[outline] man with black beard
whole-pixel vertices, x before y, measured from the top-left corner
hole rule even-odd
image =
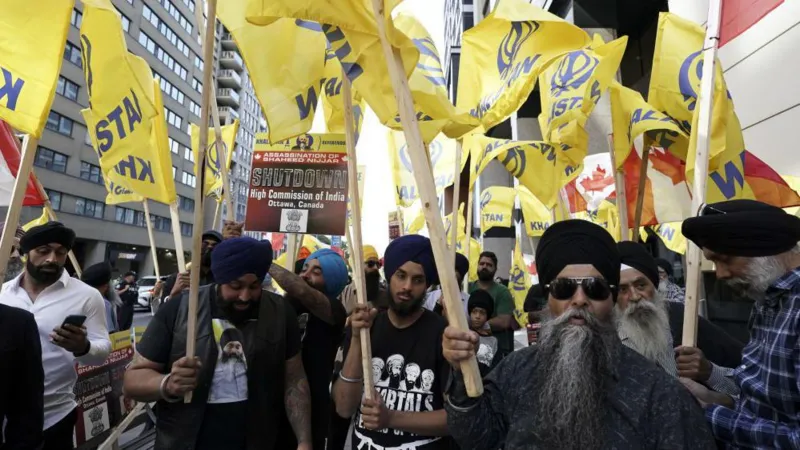
[[[263,290],[261,285],[272,260],[272,245],[247,237],[236,237],[221,242],[212,253],[211,266],[216,283],[199,288],[197,307],[197,330],[194,359],[185,357],[189,302],[189,296],[186,292],[159,308],[136,347],[137,354],[125,374],[124,385],[125,395],[139,402],[157,402],[156,449],[187,448],[197,450],[311,449],[311,407],[308,386],[300,354],[300,340],[295,313],[280,297]],[[290,448],[285,442],[284,411],[299,443]],[[237,370],[230,357],[241,353],[247,371]],[[193,392],[191,403],[184,403],[184,395]]]
[[[612,317],[620,274],[620,256],[613,239],[604,228],[584,220],[566,220],[555,224],[545,231],[536,249],[537,268],[548,299],[549,318],[543,323],[538,344],[508,355],[484,380],[484,393],[478,398],[468,398],[459,364],[476,354],[478,334],[447,327],[443,341],[444,355],[454,368],[446,404],[449,429],[462,449],[570,449],[714,449],[714,442],[708,429],[702,422],[702,412],[691,396],[678,382],[634,351],[620,344]]]
[[[344,418],[355,417],[352,436],[353,448],[385,448],[425,450],[443,450],[449,448],[447,415],[443,408],[443,387],[450,370],[441,353],[440,343],[445,325],[444,318],[422,307],[426,289],[438,279],[430,239],[417,235],[406,235],[392,241],[386,250],[384,271],[389,282],[390,304],[388,311],[379,313],[376,309],[358,304],[352,316],[351,327],[344,344],[345,357],[343,366],[333,385],[333,395],[337,413]],[[373,370],[385,370],[386,374],[362,373],[362,350],[359,335],[361,329],[368,329],[371,341]],[[365,376],[379,380],[371,400],[363,397],[363,380]],[[427,392],[417,388],[418,376],[425,373]]]
[[[501,358],[512,352],[514,348],[514,342],[513,338],[514,332],[518,328],[518,324],[513,314],[514,308],[514,301],[508,288],[494,280],[497,269],[497,257],[493,252],[485,251],[480,255],[478,267],[478,280],[470,284],[468,290],[470,294],[479,289],[487,290],[494,300],[494,315],[487,323],[486,327],[489,327],[498,341],[498,353]]]
[[[302,360],[307,373],[311,391],[313,448],[323,450],[325,446],[330,416],[330,378],[333,371],[334,360],[343,331],[346,318],[345,310],[338,297],[348,282],[347,266],[341,256],[330,249],[321,249],[311,254],[305,259],[303,267],[299,276],[274,263],[270,269],[270,274],[278,285],[286,292],[285,299],[298,316],[305,315],[307,319],[302,340]]]
[[[797,378],[800,373],[800,268],[800,219],[776,207],[752,200],[735,200],[703,206],[699,216],[685,220],[682,229],[684,236],[702,249],[705,258],[714,263],[717,278],[745,296],[755,300],[750,320],[751,337],[743,352],[742,363],[730,374],[742,392],[736,401],[690,380],[682,380],[705,408],[705,415],[716,438],[725,443],[727,449],[750,448],[800,448],[800,385]]]
[[[200,286],[214,283],[214,279],[213,274],[210,269],[211,263],[211,253],[215,246],[223,241],[223,235],[214,230],[208,230],[202,234],[201,255],[200,280]],[[172,274],[165,282],[162,291],[162,303],[166,301],[171,297],[178,297],[181,292],[189,289],[189,272],[187,267],[187,272]]]
[[[364,268],[365,280],[367,299],[368,303],[374,307],[380,309],[384,309],[388,308],[388,292],[385,283],[381,278],[380,270],[381,264],[379,256],[375,248],[370,245],[363,246]],[[355,282],[351,282],[345,288],[341,294],[340,299],[348,316],[351,313],[357,303],[357,299]]]
[[[27,258],[25,271],[19,276],[4,284],[0,296],[0,303],[26,310],[33,314],[37,323],[42,353],[42,364],[44,371],[44,449],[73,449],[73,432],[77,417],[74,389],[77,381],[75,362],[86,365],[99,365],[105,360],[111,349],[105,318],[105,309],[102,297],[97,290],[70,276],[64,268],[68,253],[75,241],[75,232],[57,221],[31,228],[20,241],[20,250]],[[69,316],[73,316],[70,324],[64,322]],[[12,370],[8,366],[2,370]]]

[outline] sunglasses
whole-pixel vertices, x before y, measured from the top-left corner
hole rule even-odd
[[[367,267],[372,268],[376,267],[380,267],[380,263],[376,261],[368,261],[365,263]]]
[[[614,285],[609,285],[605,279],[596,277],[571,277],[569,278],[558,278],[549,284],[545,285],[550,295],[556,299],[564,301],[572,298],[580,286],[586,296],[595,301],[605,301],[611,294]]]
[[[727,214],[726,212],[707,204],[701,205],[698,216],[699,215],[700,217],[712,215],[722,215]]]

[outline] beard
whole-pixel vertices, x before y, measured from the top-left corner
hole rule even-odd
[[[656,293],[652,301],[644,300],[629,303],[627,308],[623,310],[616,305],[614,311],[619,333],[629,338],[632,348],[647,359],[653,362],[658,362],[661,356],[672,351],[670,340],[671,332],[667,303],[660,294]]]
[[[752,257],[748,263],[745,275],[723,280],[734,292],[746,298],[754,300],[759,304],[764,300],[768,287],[787,272],[786,268],[778,257],[771,256],[769,257]]]
[[[375,271],[376,272],[365,272],[365,282],[366,288],[367,300],[374,303],[378,296],[380,285],[381,278],[379,272]]]
[[[245,359],[244,354],[239,352],[224,352],[223,350],[221,357],[221,362],[224,363],[231,360],[234,362],[245,364]]]
[[[401,317],[408,317],[422,310],[425,298],[425,294],[424,294],[418,298],[414,298],[411,302],[396,302],[393,295],[389,295],[389,308]]]
[[[542,448],[553,448],[577,450],[602,448],[605,438],[603,419],[606,415],[608,383],[615,374],[615,365],[618,355],[620,343],[612,323],[604,323],[585,310],[570,309],[559,317],[548,319],[542,326],[538,345],[537,362],[538,372],[534,391],[538,398],[534,409],[532,429],[536,430]],[[584,318],[585,325],[574,325],[569,323],[569,318]]]
[[[210,249],[206,248],[208,249],[203,250],[201,254],[201,267],[204,268],[210,268],[211,266],[211,254],[213,249],[214,248]]]
[[[259,300],[252,300],[248,302],[243,302],[239,300],[226,300],[217,293],[216,299],[216,303],[223,317],[235,325],[240,325],[250,320],[256,319],[258,315]],[[234,307],[238,305],[247,305],[247,309],[239,310]]]
[[[64,268],[55,263],[47,263],[37,266],[32,263],[29,259],[26,263],[26,273],[31,276],[32,279],[39,284],[44,285],[51,285],[61,277]]]
[[[657,289],[658,294],[662,295],[663,296],[667,295],[669,291],[669,283],[671,283],[667,280],[660,280]]]
[[[25,266],[24,265],[20,258],[15,257],[8,260],[4,282],[10,281],[18,276],[23,270]]]
[[[491,272],[487,270],[479,270],[477,274],[478,275],[478,279],[483,282],[489,282],[493,281],[495,273]]]

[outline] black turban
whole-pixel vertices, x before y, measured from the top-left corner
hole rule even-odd
[[[788,251],[795,247],[800,239],[800,218],[787,213],[780,208],[753,200],[734,200],[706,205],[699,216],[687,219],[682,224],[682,234],[699,247],[724,255],[747,257],[757,257],[774,256]]]
[[[620,257],[615,241],[604,228],[588,221],[575,219],[558,222],[549,227],[543,234],[536,249],[535,259],[541,285],[545,286],[552,282],[567,265],[580,264],[591,264],[612,287],[612,292],[615,299],[618,291],[621,264]]]
[[[407,262],[413,262],[421,265],[425,274],[427,285],[438,284],[438,276],[430,240],[426,237],[419,235],[405,235],[392,241],[387,248],[384,257],[384,271],[387,281],[391,279],[395,271]]]
[[[469,270],[469,261],[466,256],[460,253],[456,253],[455,258],[455,268],[458,273],[462,276],[468,275]]]
[[[82,281],[92,287],[97,288],[109,283],[112,275],[112,266],[107,262],[103,262],[88,267],[84,270],[81,276]]]
[[[485,310],[488,318],[492,318],[494,311],[494,300],[488,292],[482,289],[478,289],[471,294],[470,294],[468,302],[468,312],[472,312],[473,309],[477,307]]]
[[[672,263],[671,263],[665,259],[661,258],[656,258],[655,261],[658,267],[662,268],[670,278],[674,276],[674,271]]]
[[[20,250],[24,253],[28,253],[32,250],[45,245],[56,243],[61,245],[69,250],[73,247],[75,239],[75,231],[66,227],[61,222],[52,221],[45,224],[33,227],[26,232],[24,236],[20,239]]]
[[[621,259],[622,265],[635,269],[643,274],[657,287],[659,283],[659,276],[658,267],[654,259],[642,244],[631,241],[624,241],[617,244]]]
[[[225,240],[218,244],[211,254],[211,271],[217,284],[227,284],[247,274],[254,274],[258,280],[263,281],[272,263],[273,252],[270,242],[261,242],[249,237],[238,237]]]
[[[204,232],[201,236],[202,240],[216,240],[218,244],[219,243],[223,241],[223,236],[218,232],[212,229],[213,230],[208,230]]]

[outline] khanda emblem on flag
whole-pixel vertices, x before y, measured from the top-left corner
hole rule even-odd
[[[514,264],[511,271],[510,275],[510,279],[508,284],[512,291],[522,292],[526,290],[524,279],[524,275],[523,268],[516,264]]]
[[[480,208],[483,209],[491,202],[492,198],[491,192],[487,191],[484,191],[481,197],[480,202]]]
[[[214,142],[210,143],[206,150],[206,154],[208,157],[207,166],[212,172],[215,177],[219,175],[222,165],[220,160],[220,156],[218,151],[217,142],[217,140],[224,149],[226,156],[228,151],[227,145],[223,142],[221,138],[219,138]]]
[[[581,50],[577,50],[569,53],[566,57],[562,58],[551,80],[551,96],[558,97],[571,90],[577,89],[584,84],[589,81],[595,69],[599,63],[598,59]]]
[[[433,41],[431,38],[424,38],[422,39],[413,39],[413,43],[420,53],[420,57],[416,66],[417,70],[424,75],[426,79],[436,86],[446,87],[446,83],[438,54]]]
[[[534,21],[523,21],[521,22],[512,22],[509,31],[503,39],[498,49],[497,62],[497,68],[501,79],[505,80],[508,79],[514,70],[517,56],[522,46],[531,35],[540,28],[540,24]]]
[[[688,56],[680,66],[678,84],[688,111],[694,112],[697,103],[698,95],[697,91],[700,85],[702,77],[703,65],[702,51],[696,51]],[[685,121],[678,124],[687,134],[691,133],[691,121]],[[730,91],[727,91],[728,98],[731,99]]]
[[[430,156],[431,168],[435,167],[440,158],[442,157],[444,150],[441,142],[437,141],[433,141],[428,146],[428,151]],[[408,147],[406,143],[404,143],[399,152],[400,161],[404,167],[409,173],[413,173],[413,169],[408,152]]]
[[[518,178],[525,172],[526,166],[526,155],[519,147],[515,147],[508,150],[501,158],[501,162],[505,167],[513,176]]]

